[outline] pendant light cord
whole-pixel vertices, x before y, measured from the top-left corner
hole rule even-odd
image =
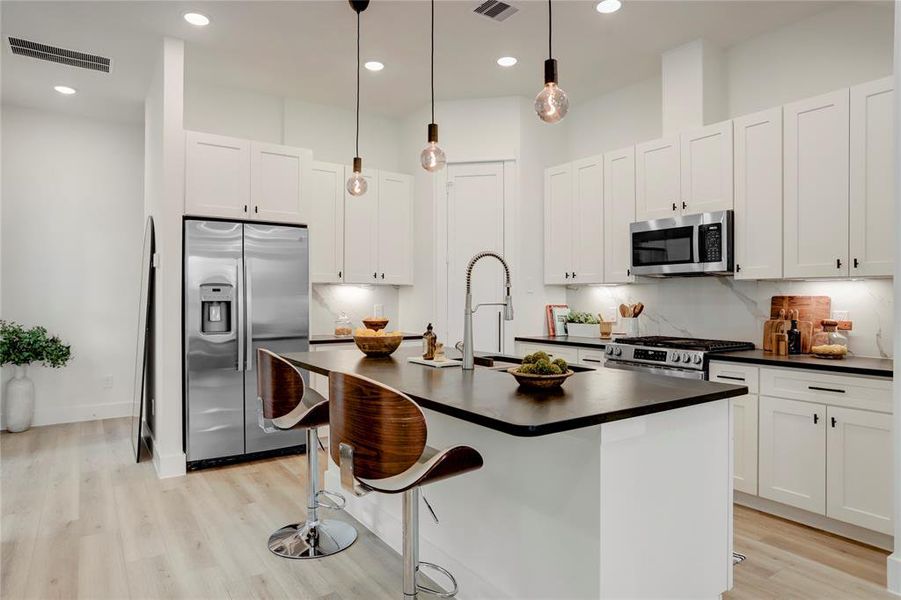
[[[434,61],[435,39],[435,27],[434,4],[434,0],[431,0],[431,118],[431,122],[435,124],[435,99],[434,76]]]
[[[360,38],[360,12],[357,12],[357,68],[356,91],[356,121],[355,144],[355,156],[359,157],[359,140],[360,118]]]
[[[549,59],[552,59],[552,1],[548,0],[548,22],[549,26],[548,41],[548,53]]]

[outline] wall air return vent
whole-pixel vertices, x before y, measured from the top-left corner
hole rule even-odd
[[[8,38],[11,50],[13,54],[31,57],[70,66],[108,73],[110,72],[111,62],[109,58],[77,51],[47,45],[10,36]]]
[[[496,21],[503,21],[518,11],[518,9],[504,2],[497,0],[486,0],[475,8],[474,12]]]

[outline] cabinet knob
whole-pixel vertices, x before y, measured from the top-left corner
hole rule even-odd
[[[575,279],[576,277],[576,272],[572,272],[572,278]]]
[[[835,417],[831,417],[831,427],[834,428],[836,427],[837,423],[837,421]]]
[[[570,275],[569,276],[569,272],[566,272],[565,274],[565,278],[568,279]]]
[[[243,207],[243,212],[245,212],[246,213],[248,209],[247,205],[245,204]]]
[[[343,272],[339,270],[338,273],[338,277],[341,278],[343,273]]]
[[[736,272],[740,272],[741,271],[741,267],[740,264],[736,264]]]
[[[839,269],[841,268],[842,264],[841,260],[842,259],[838,258],[836,260],[836,268]]]
[[[385,273],[382,273],[381,275],[381,279],[385,279]]]
[[[817,413],[814,413],[813,418],[814,424],[817,424],[819,420],[819,417]]]
[[[675,211],[677,210],[677,206],[676,203],[672,203],[672,210]]]
[[[377,272],[374,272],[373,275],[374,278],[377,278],[378,275]]]
[[[631,269],[629,268],[627,268],[627,276],[631,276]]]
[[[859,262],[858,258],[854,258],[853,261],[853,266],[855,269],[859,268]]]
[[[254,206],[254,213],[258,213],[258,206]]]
[[[683,201],[682,204],[682,208],[683,210],[687,209],[687,203]]]

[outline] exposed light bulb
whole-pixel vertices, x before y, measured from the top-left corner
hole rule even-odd
[[[566,92],[557,84],[556,59],[547,59],[545,63],[545,86],[536,97],[534,107],[537,114],[546,123],[556,123],[566,116],[569,107],[569,103]]]
[[[353,196],[360,196],[366,193],[368,187],[368,183],[361,173],[361,158],[355,156],[353,163],[353,173],[348,179],[346,185],[347,192]]]
[[[427,171],[434,172],[442,170],[446,164],[446,156],[444,152],[438,145],[438,125],[431,122],[428,126],[428,144],[421,154],[420,158],[422,167]]]

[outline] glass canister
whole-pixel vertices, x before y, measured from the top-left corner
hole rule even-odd
[[[840,359],[848,354],[848,338],[837,330],[838,323],[836,320],[826,319],[821,322],[823,330],[814,333],[811,342],[811,354],[819,358],[834,359]]]
[[[344,337],[352,335],[353,330],[351,321],[345,312],[341,312],[338,316],[335,321],[334,335]]]

